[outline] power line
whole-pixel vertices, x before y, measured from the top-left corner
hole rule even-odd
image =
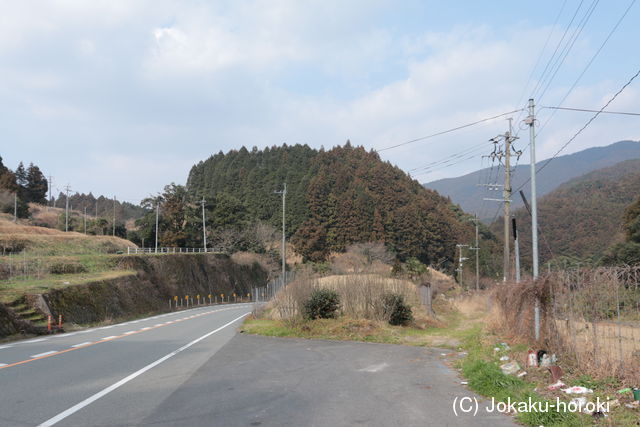
[[[627,112],[609,111],[605,111],[590,109],[575,108],[555,106],[544,106],[540,108],[542,109],[565,110],[569,111],[588,112],[599,112],[602,114],[629,115],[630,116],[640,116],[640,112]]]
[[[526,83],[525,84],[522,92],[518,99],[516,105],[520,105],[526,93],[526,89],[528,88],[532,78],[541,60],[551,38],[551,37],[555,31],[556,26],[568,0],[564,0],[558,13],[556,17],[552,27],[540,52],[534,66],[532,68]]]
[[[511,111],[507,112],[466,124],[452,128],[432,134],[422,137],[407,141],[391,146],[383,148],[376,150],[378,152],[384,151],[406,145],[439,136],[459,130],[502,117],[511,114],[522,111],[524,109],[518,109]]]
[[[578,26],[571,36],[564,48],[561,54],[562,58],[558,64],[550,78],[547,82],[541,94],[536,97],[539,102],[546,93],[557,73],[562,66],[567,57],[575,44],[575,43],[592,15],[600,0],[594,0],[582,19]]]
[[[530,98],[533,98],[535,93],[537,92],[542,83],[549,68],[555,57],[558,50],[562,44],[571,26],[583,4],[584,0],[581,0],[572,17],[570,21],[567,25],[561,38],[557,44],[555,49],[553,53],[549,59],[536,85],[531,93]]]
[[[430,168],[431,166],[446,163],[451,160],[454,160],[472,152],[476,151],[485,146],[485,143],[482,143],[453,154],[445,157],[439,160],[428,163],[422,166],[417,167],[409,170],[411,172],[423,169]]]
[[[562,147],[537,170],[538,173],[542,170],[554,159],[572,142],[612,103],[640,74],[640,68],[615,94],[604,104],[604,105],[601,109],[596,111],[594,115],[565,143]],[[524,187],[530,180],[529,178],[515,191],[517,191]]]
[[[557,105],[561,106],[575,88],[581,79],[587,71],[598,56],[607,43],[611,37],[617,30],[619,26],[635,3],[637,0],[632,0],[624,12],[610,31],[600,46],[583,69],[580,74],[569,89]],[[554,111],[551,115],[540,128],[537,133],[539,133],[545,128],[548,123],[555,115],[556,111]]]

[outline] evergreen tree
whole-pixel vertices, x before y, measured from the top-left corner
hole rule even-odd
[[[42,204],[46,204],[46,196],[48,189],[48,182],[38,167],[31,163],[26,171],[26,175],[25,198],[27,202],[30,202]]]
[[[24,167],[23,162],[20,162],[14,173],[15,174],[16,182],[17,185],[23,188],[26,188],[28,182],[27,177],[27,173]]]

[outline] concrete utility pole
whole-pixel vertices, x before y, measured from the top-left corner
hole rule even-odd
[[[159,198],[157,198],[156,201],[156,213],[155,232],[155,253],[159,252],[158,251],[158,233],[159,213]]]
[[[282,195],[282,284],[285,285],[286,265],[286,237],[285,233],[286,203],[287,185],[285,181],[283,191],[275,191],[274,193]]]
[[[98,217],[98,201],[96,198],[95,207],[95,219],[99,218]]]
[[[535,123],[534,100],[529,98],[529,115],[524,122],[530,126],[530,147],[531,193],[531,207],[532,229],[532,263],[533,279],[536,280],[539,275],[538,241],[537,199],[536,177],[535,128]]]
[[[511,193],[512,193],[511,182],[511,166],[512,142],[517,138],[512,136],[512,132],[511,127],[512,119],[509,117],[509,130],[504,135],[500,135],[490,140],[494,145],[494,151],[489,157],[495,160],[497,157],[501,163],[504,157],[505,177],[503,188],[503,195],[502,199],[488,198],[483,198],[486,200],[502,202],[504,205],[504,239],[503,262],[503,282],[506,282],[510,277],[510,239],[509,232]],[[499,145],[500,139],[504,139],[504,151]],[[519,158],[521,151],[513,151]],[[498,187],[495,183],[494,185],[489,185],[490,189]]]
[[[463,247],[467,247],[470,245],[462,244],[457,244],[456,247],[459,248],[459,266],[458,270],[459,274],[459,282],[461,286],[465,286],[463,284],[463,262],[469,258],[467,258],[463,257],[463,252],[462,254]]]
[[[87,232],[87,208],[85,205],[84,210],[84,233],[86,236]]]
[[[205,254],[207,251],[207,245],[206,230],[205,209],[205,204],[206,202],[204,196],[203,197],[201,201],[202,207],[202,212],[203,232],[203,243]]]
[[[505,135],[505,178],[503,190],[504,208],[503,217],[504,215],[504,239],[503,268],[503,282],[506,282],[510,277],[510,245],[509,230],[510,214],[511,188],[511,169],[510,165],[511,151],[511,144],[512,140],[511,133],[511,118],[509,118],[509,130]]]
[[[112,235],[115,236],[116,215],[116,197],[114,194],[113,203],[113,220],[112,231]]]
[[[17,221],[17,193],[18,192],[14,193],[14,218],[13,222],[16,223]]]
[[[530,179],[531,187],[531,204],[532,236],[532,270],[534,283],[538,279],[539,273],[538,242],[537,201],[536,176],[535,119],[535,107],[533,99],[529,99],[529,116],[525,119],[525,123],[529,125],[530,129],[530,165],[531,175]],[[534,309],[534,325],[535,339],[539,341],[540,335],[540,302],[536,298]]]
[[[69,195],[70,187],[68,183],[66,187],[65,186],[66,193],[66,197],[65,216],[65,232],[68,232],[68,224],[69,204]]]
[[[520,261],[519,244],[517,230],[516,220],[515,215],[512,219],[512,228],[514,240],[515,262],[515,269],[516,283],[520,283],[521,276],[520,267]]]
[[[472,219],[475,225],[475,246],[469,249],[475,251],[475,258],[476,278],[476,291],[480,290],[479,289],[479,248],[480,250],[479,243],[479,225],[477,216],[477,212],[474,216],[474,219]]]

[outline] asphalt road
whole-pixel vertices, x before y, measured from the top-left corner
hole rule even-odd
[[[234,336],[242,318],[251,310],[250,304],[204,307],[162,315],[116,325],[85,330],[77,332],[8,343],[0,345],[0,426],[16,426],[53,425],[57,422],[61,425],[137,425],[147,417]]]
[[[271,338],[235,334],[241,320],[251,309],[248,304],[198,308],[116,325],[0,345],[0,426],[47,425],[82,426],[157,425],[176,426],[289,426],[488,425],[513,425],[509,417],[480,410],[478,415],[454,416],[453,405],[455,398],[477,397],[465,390],[454,372],[445,366],[439,350],[376,344]]]

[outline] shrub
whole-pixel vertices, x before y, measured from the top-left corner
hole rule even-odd
[[[411,308],[405,301],[403,295],[395,293],[388,293],[383,296],[383,309],[385,317],[388,318],[389,324],[406,326],[413,321],[413,317]]]
[[[311,320],[319,318],[329,319],[330,318],[335,318],[340,304],[340,299],[338,294],[336,291],[328,289],[315,289],[312,293],[308,300],[306,300],[303,306],[303,314],[305,318]]]
[[[49,273],[59,275],[64,274],[75,274],[87,272],[86,267],[80,264],[74,263],[59,262],[52,264],[49,268]]]

